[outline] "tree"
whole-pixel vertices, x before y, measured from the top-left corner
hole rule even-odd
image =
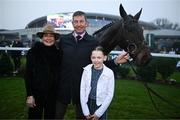
[[[0,55],[0,76],[9,75],[12,73],[13,69],[13,64],[12,64],[10,56],[5,52],[4,51],[2,52],[1,50]]]
[[[164,82],[167,82],[169,77],[173,74],[176,68],[175,66],[176,66],[177,61],[175,59],[171,58],[157,58],[156,61],[157,59],[156,64],[157,68],[157,72],[159,72]]]
[[[158,18],[154,20],[153,23],[162,29],[169,29],[176,30],[180,30],[180,25],[177,23],[173,23],[168,20],[169,19],[163,18]]]

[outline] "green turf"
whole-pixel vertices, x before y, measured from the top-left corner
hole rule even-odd
[[[0,103],[1,107],[0,108],[0,118],[7,118],[5,119],[14,118],[21,119],[26,118],[26,111],[27,109],[25,105],[25,93],[24,80],[23,82],[22,78],[11,77],[7,77],[5,78],[1,78],[0,81],[0,97],[1,95]]]
[[[113,100],[109,108],[108,113],[108,119],[152,119],[156,118],[160,119],[165,118],[165,119],[174,118],[180,118],[180,109],[178,108],[173,107],[166,104],[157,98],[158,97],[153,96],[153,98],[157,104],[158,109],[165,115],[163,116],[156,111],[151,102],[147,93],[147,91],[141,82],[133,80],[116,80],[116,84],[115,93]],[[25,91],[24,82],[22,78],[18,77],[8,77],[4,78],[0,78],[0,106],[1,104],[0,111],[0,119],[26,119],[27,117],[27,109],[25,103]],[[172,86],[173,85],[164,85],[150,84],[150,88],[151,87],[157,92],[167,99],[171,101],[172,103],[177,104],[180,106],[180,88]],[[73,119],[74,117],[74,110],[72,105],[71,104],[68,108],[67,113],[65,119]]]

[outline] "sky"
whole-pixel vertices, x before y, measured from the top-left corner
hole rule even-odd
[[[142,7],[142,13],[140,17],[140,20],[147,22],[151,22],[156,19],[159,18],[165,18],[169,20],[171,22],[180,24],[180,0],[0,0],[0,29],[7,29],[11,30],[18,29],[24,29],[29,22],[40,17],[45,16],[49,14],[56,13],[69,12],[73,12],[77,10],[80,10],[85,12],[106,13],[106,14],[119,15],[119,6],[122,2],[122,4],[127,13],[128,14],[135,15]]]

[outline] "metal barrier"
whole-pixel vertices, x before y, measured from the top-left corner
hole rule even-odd
[[[157,57],[165,57],[176,58],[180,58],[180,54],[169,54],[155,53],[151,53],[152,56]],[[10,50],[17,50],[26,51],[30,49],[30,48],[25,47],[27,48],[23,47],[0,47],[0,51],[3,50],[7,51]],[[119,54],[120,54],[124,51],[112,51],[111,50],[110,55],[114,57],[113,58]]]
[[[30,49],[31,48],[19,47],[0,47],[0,50],[21,50],[26,51]]]
[[[176,58],[180,58],[180,54],[169,54],[155,53],[151,53],[152,56],[157,57],[165,57]],[[114,51],[110,52],[110,54],[117,55],[123,52],[124,51]]]

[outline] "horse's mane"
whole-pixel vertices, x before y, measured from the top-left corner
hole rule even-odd
[[[108,28],[112,26],[115,22],[110,22],[112,23],[107,24],[98,30],[93,33],[93,36],[95,36],[103,31]]]

